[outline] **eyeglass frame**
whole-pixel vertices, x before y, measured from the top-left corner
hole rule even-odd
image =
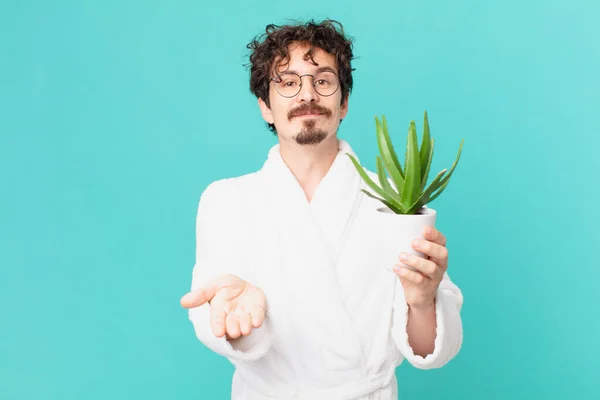
[[[314,89],[320,96],[327,97],[331,96],[337,92],[341,85],[340,79],[338,74],[333,71],[329,69],[325,70],[319,71],[315,74],[326,72],[332,73],[337,79],[337,86],[335,90],[330,94],[326,95],[322,95],[314,86],[315,75],[311,74],[306,74],[300,75],[295,72],[285,72],[277,75],[280,79],[281,75],[295,75],[299,77],[300,82],[298,90],[294,95],[289,96],[285,96],[280,93],[275,85],[275,89],[279,95],[285,98],[292,98],[296,96],[301,92],[302,88],[303,82],[302,78],[306,76],[311,76],[312,80],[312,85]],[[277,79],[274,77],[269,80],[270,83],[272,81],[278,83],[274,80]]]

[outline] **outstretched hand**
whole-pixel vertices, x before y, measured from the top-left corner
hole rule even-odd
[[[266,306],[266,299],[262,290],[233,274],[224,274],[215,277],[197,289],[188,293],[181,298],[181,305],[185,308],[193,308],[201,306],[208,302],[211,307],[210,325],[215,336],[220,337],[225,335],[229,339],[234,339],[251,334],[252,328],[257,328],[261,326],[265,318]]]

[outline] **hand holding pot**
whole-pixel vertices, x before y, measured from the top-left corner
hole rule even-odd
[[[435,297],[439,286],[448,267],[448,251],[446,247],[446,238],[441,232],[433,227],[426,227],[424,233],[425,240],[415,240],[411,246],[419,252],[425,254],[425,257],[404,253],[400,253],[400,261],[405,264],[416,269],[414,270],[395,264],[394,271],[399,277],[403,287],[406,300],[409,306],[416,309],[426,309],[435,305]],[[427,228],[432,229],[430,234]],[[406,255],[406,259],[402,258]]]

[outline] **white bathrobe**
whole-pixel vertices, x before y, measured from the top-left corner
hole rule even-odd
[[[261,288],[267,298],[267,312],[264,324],[233,346],[224,338],[216,338],[210,329],[210,304],[189,310],[189,317],[199,340],[211,350],[228,358],[235,366],[232,388],[232,400],[295,399],[397,399],[395,369],[404,359],[419,369],[440,368],[458,353],[462,343],[462,325],[460,313],[463,301],[462,293],[446,274],[437,293],[436,301],[437,325],[434,351],[424,358],[414,354],[409,344],[406,330],[408,310],[399,278],[388,270],[380,255],[391,242],[382,238],[372,217],[377,213],[377,224],[385,223],[386,219],[377,209],[384,204],[365,195],[360,188],[370,190],[357,173],[346,153],[356,155],[346,141],[339,140],[339,153],[327,174],[319,184],[310,204],[299,184],[281,157],[278,145],[273,146],[264,165],[259,171],[238,177],[216,181],[207,186],[200,199],[197,217],[197,248],[191,288],[195,289],[210,277],[222,273],[233,273]],[[377,175],[367,171],[375,180]]]

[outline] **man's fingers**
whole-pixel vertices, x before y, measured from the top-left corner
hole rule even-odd
[[[252,328],[251,325],[251,321],[250,314],[242,309],[241,309],[237,311],[238,320],[239,320],[240,333],[245,336],[249,334],[250,334]]]
[[[262,324],[264,320],[265,316],[265,312],[263,308],[257,307],[253,307],[250,311],[250,316],[253,329],[254,328],[259,328]]]
[[[394,269],[397,275],[402,278],[418,286],[423,285],[430,279],[419,272],[412,270],[402,266],[396,265]]]
[[[240,330],[239,321],[237,316],[234,311],[227,314],[226,321],[227,334],[228,336],[234,339],[238,338],[240,335]]]
[[[402,254],[407,256],[407,259],[403,260],[401,256],[399,261],[407,267],[402,267],[400,268],[419,272],[427,278],[432,279],[436,276],[439,268],[433,261],[425,259],[423,257],[410,254],[402,253]]]
[[[447,240],[445,236],[438,230],[434,227],[426,227],[425,230],[424,235],[426,239],[434,242],[440,245],[444,246],[447,244]],[[427,234],[427,228],[431,228],[431,232]]]
[[[221,337],[225,334],[226,330],[225,323],[226,316],[226,312],[224,308],[214,304],[211,307],[210,324],[213,332],[217,337]]]

